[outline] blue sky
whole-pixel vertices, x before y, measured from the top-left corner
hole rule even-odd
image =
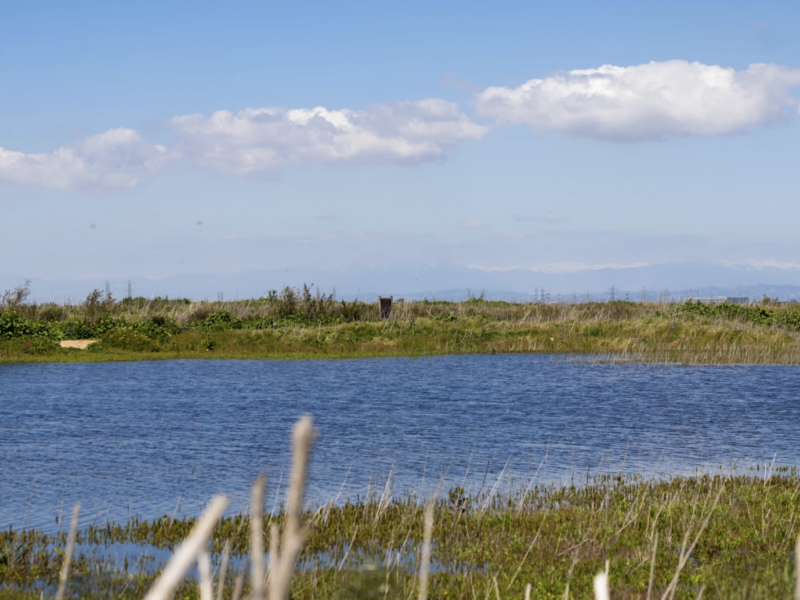
[[[537,275],[603,271],[608,286],[625,270],[686,264],[686,285],[702,286],[691,265],[714,265],[728,285],[736,285],[742,268],[785,283],[800,284],[799,193],[800,4],[788,2],[625,3],[419,2],[169,3],[31,2],[6,6],[0,28],[2,110],[0,114],[0,235],[6,249],[0,277],[90,281],[272,271],[272,287],[324,271],[343,288],[369,289],[371,271],[398,272],[413,285],[414,273],[438,271],[460,273],[447,283],[469,288],[487,273],[519,274],[503,284],[522,291]]]

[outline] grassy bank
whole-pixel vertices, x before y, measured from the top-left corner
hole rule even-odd
[[[10,299],[0,310],[0,362],[60,362],[142,360],[185,358],[250,358],[254,359],[343,358],[481,353],[592,353],[617,359],[694,364],[735,363],[764,364],[800,364],[800,306],[767,301],[751,306],[726,305],[709,306],[695,302],[672,304],[617,302],[572,304],[540,304],[497,302],[475,298],[462,302],[396,302],[390,320],[381,320],[377,304],[338,302],[330,297],[287,288],[261,299],[225,302],[132,298],[118,301],[97,291],[77,305],[36,305]],[[57,342],[67,339],[101,339],[87,351],[60,348]]]
[[[708,598],[791,598],[794,584],[793,548],[798,531],[799,480],[795,472],[763,472],[740,475],[681,477],[659,482],[639,477],[600,476],[584,487],[534,487],[526,493],[469,495],[456,487],[436,503],[434,513],[432,567],[429,598],[523,599],[526,584],[531,584],[534,598],[591,598],[591,578],[609,562],[612,598],[647,598],[660,598],[678,573],[677,598],[697,598],[702,588]],[[292,598],[416,598],[416,567],[423,534],[423,507],[414,499],[371,498],[338,506],[329,505],[305,512],[304,521],[313,525],[290,590]],[[160,568],[141,557],[156,548],[173,549],[190,532],[194,519],[172,520],[168,516],[154,521],[95,525],[78,533],[79,551],[72,564],[71,596],[141,598]],[[51,591],[58,578],[67,535],[7,530],[0,533],[0,598],[39,598],[41,586]],[[230,543],[234,559],[226,580],[225,598],[229,598],[251,543],[249,518],[238,516],[223,518],[215,528],[210,545],[216,565],[225,541]],[[188,579],[178,591],[178,598],[197,598],[197,585]],[[285,515],[263,520],[266,538],[272,521],[284,526]],[[109,547],[104,557],[93,557],[92,549]],[[136,551],[114,547],[118,543],[138,544]],[[679,570],[681,554],[687,559]]]

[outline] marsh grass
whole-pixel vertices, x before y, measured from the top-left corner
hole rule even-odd
[[[795,470],[771,469],[742,474],[702,475],[655,480],[635,475],[601,475],[584,486],[523,486],[516,492],[470,494],[457,488],[432,502],[431,567],[427,585],[430,598],[523,598],[529,583],[532,598],[563,598],[568,585],[570,598],[592,598],[593,578],[609,564],[608,575],[612,598],[638,598],[655,597],[696,598],[703,587],[708,598],[792,598],[794,586],[793,548],[799,530],[800,478]],[[414,598],[419,592],[419,559],[424,553],[426,503],[417,496],[390,498],[372,497],[336,505],[309,506],[301,518],[309,529],[290,588],[290,598]],[[65,546],[67,534],[47,535],[41,532],[8,530],[0,533],[0,551],[6,559],[0,562],[0,598],[31,598],[54,586],[62,565],[61,555],[52,548]],[[132,543],[145,547],[174,549],[192,532],[196,519],[174,520],[166,516],[161,519],[91,526],[77,532],[80,547]],[[72,563],[72,597],[142,597],[157,573],[132,568],[122,571],[80,553]],[[253,542],[251,518],[245,514],[223,517],[214,527],[208,546],[214,565],[219,565],[226,543],[232,556],[223,596],[229,599]],[[267,538],[274,525],[285,531],[288,515],[264,516],[261,529]],[[198,582],[190,578],[177,588],[177,598],[198,598]],[[251,593],[253,584],[248,576],[244,592]]]
[[[384,322],[363,322],[322,325],[295,324],[266,329],[213,330],[191,329],[158,341],[139,333],[124,335],[113,331],[103,337],[103,343],[89,352],[61,349],[51,342],[20,339],[0,340],[0,362],[67,362],[196,358],[286,359],[299,358],[346,358],[488,353],[593,354],[604,360],[655,362],[674,362],[686,364],[800,364],[800,333],[739,322],[709,322],[692,318],[681,320],[660,316],[617,321],[603,321],[600,313],[585,321],[558,320],[540,315],[523,321],[493,320],[480,316],[461,317],[451,321],[439,321],[430,317]]]
[[[378,304],[338,302],[307,287],[300,291],[289,288],[261,299],[221,302],[133,298],[119,301],[95,291],[85,302],[71,305],[25,305],[25,294],[16,293],[0,312],[0,362],[65,362],[166,359],[171,358],[344,358],[484,353],[559,353],[594,354],[605,360],[710,364],[800,364],[800,305],[766,302],[753,306],[642,303],[622,302],[567,304],[514,303],[473,299],[462,302],[396,302],[390,321],[380,320]],[[102,338],[89,352],[57,348],[57,339]]]

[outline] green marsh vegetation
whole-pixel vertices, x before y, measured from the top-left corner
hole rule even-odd
[[[381,320],[377,303],[339,301],[308,286],[273,291],[259,299],[220,302],[194,302],[187,299],[113,298],[110,293],[95,290],[83,302],[63,305],[29,303],[26,285],[5,293],[0,304],[0,362],[23,362],[145,360],[176,358],[345,358],[477,353],[577,353],[598,355],[604,359],[695,364],[734,363],[767,364],[800,364],[800,305],[767,300],[751,305],[708,305],[691,301],[674,304],[621,302],[562,304],[514,303],[473,298],[462,302],[426,301],[394,303],[391,320]],[[59,348],[58,342],[68,339],[100,339],[86,351]]]
[[[176,598],[211,598],[215,581],[219,598],[367,599],[452,598],[462,599],[591,598],[594,577],[607,568],[611,598],[793,598],[797,574],[793,553],[799,529],[800,478],[796,470],[763,464],[740,473],[732,471],[667,478],[596,472],[563,486],[538,485],[528,476],[472,491],[457,486],[426,501],[411,493],[395,498],[388,491],[352,501],[304,507],[302,487],[296,494],[295,481],[305,482],[305,469],[297,478],[297,442],[288,504],[264,515],[264,479],[254,485],[248,514],[222,517],[225,497],[214,498],[202,519],[165,517],[145,522],[134,517],[125,523],[96,523],[77,531],[67,576],[61,577],[71,546],[66,532],[50,534],[34,530],[0,531],[0,599],[49,598],[60,580],[67,581],[65,597],[106,597],[135,598],[165,599],[165,580],[171,579]],[[169,566],[149,558],[157,550],[173,555]],[[253,556],[263,556],[268,547],[270,556],[281,556],[267,568]],[[197,578],[183,578],[187,568],[195,559],[200,566]],[[177,556],[185,558],[176,575]],[[285,576],[285,590],[275,590]]]

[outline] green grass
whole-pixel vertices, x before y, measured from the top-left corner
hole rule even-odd
[[[387,322],[365,322],[313,325],[294,324],[261,329],[209,330],[198,328],[170,335],[160,340],[141,335],[120,344],[113,330],[101,337],[101,343],[86,351],[60,348],[54,343],[33,343],[27,338],[0,339],[0,362],[82,362],[208,358],[273,359],[344,358],[486,353],[575,353],[605,356],[610,360],[619,359],[696,364],[721,363],[778,364],[800,364],[800,333],[775,327],[767,327],[745,322],[677,314],[654,314],[622,319],[604,319],[602,315],[588,316],[580,314],[580,306],[551,320],[529,318],[500,320],[480,315],[464,315],[444,322],[428,316],[393,319]]]
[[[590,598],[592,577],[609,561],[612,598],[646,598],[653,564],[652,597],[660,597],[676,573],[681,549],[698,540],[687,563],[679,574],[677,598],[695,598],[703,587],[707,598],[792,598],[794,581],[793,548],[799,530],[800,480],[795,471],[772,472],[768,478],[751,471],[747,474],[703,475],[655,481],[640,477],[605,475],[580,487],[534,487],[527,492],[475,496],[456,488],[436,503],[433,536],[433,566],[429,598],[495,598],[495,580],[501,599],[522,599],[526,583],[532,585],[534,598],[564,598],[568,584],[570,598]],[[415,562],[422,539],[424,509],[415,497],[384,501],[374,498],[336,506],[326,505],[308,511],[304,519],[313,526],[292,585],[292,598],[416,598]],[[140,544],[142,548],[173,548],[187,535],[194,522],[191,518],[173,521],[168,516],[148,522],[132,519],[126,523],[97,525],[79,532],[83,550],[73,564],[72,597],[142,597],[158,569],[142,569],[130,555],[125,574],[111,564],[92,558],[87,548],[122,542]],[[60,567],[65,535],[49,536],[40,532],[7,530],[0,533],[0,598],[38,598],[38,586],[55,584]],[[249,518],[235,515],[218,522],[211,544],[217,561],[224,541],[231,541],[234,556],[241,557],[249,551]],[[189,579],[178,592],[178,598],[197,598],[197,586]],[[229,598],[237,570],[232,569],[226,593]],[[265,518],[264,529],[268,533],[271,518]],[[282,525],[282,514],[274,519]]]
[[[390,321],[380,320],[377,304],[338,302],[307,290],[272,293],[266,298],[229,302],[199,302],[139,298],[120,301],[94,293],[80,305],[31,305],[18,302],[0,308],[0,362],[80,362],[217,358],[272,359],[345,358],[484,353],[574,353],[599,355],[600,359],[701,364],[800,364],[800,305],[767,301],[751,306],[722,305],[709,306],[694,302],[670,305],[624,302],[569,304],[542,304],[493,302],[475,298],[464,302],[396,302]],[[62,339],[102,339],[88,351],[60,349],[56,343]]]

